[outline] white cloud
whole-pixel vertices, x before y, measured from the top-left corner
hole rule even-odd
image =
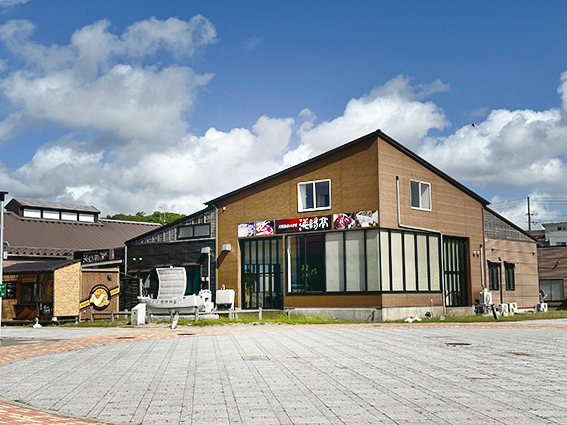
[[[20,4],[24,4],[28,2],[30,0],[0,0],[0,7],[5,7],[5,8],[14,6]]]

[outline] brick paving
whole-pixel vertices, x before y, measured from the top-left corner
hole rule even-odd
[[[565,374],[562,370],[566,360],[564,349],[567,323],[546,322],[482,323],[453,323],[294,325],[232,325],[208,327],[142,328],[55,341],[0,347],[0,424],[58,424],[81,425],[97,423],[231,423],[476,423],[481,399],[496,400],[482,419],[486,423],[567,423],[567,416],[549,406],[567,407],[567,392],[563,390]],[[92,403],[86,406],[76,378],[86,363],[110,357],[115,360],[84,371],[110,370],[109,376],[118,375],[110,389],[93,383],[86,384],[93,392]],[[457,356],[475,354],[445,365],[441,369],[411,352],[413,341],[424,356],[437,356],[440,348]],[[475,368],[489,368],[507,382],[501,382]],[[445,384],[432,390],[419,381],[424,379]],[[22,383],[31,375],[40,377],[28,389]],[[487,343],[471,349],[469,341],[478,341],[480,336]],[[385,360],[396,366],[394,374],[380,362]],[[526,366],[536,374],[530,379],[524,377]],[[55,364],[65,373],[45,371]],[[513,395],[512,406],[506,399],[506,390]],[[389,358],[384,359],[383,341],[388,341],[386,352]],[[527,398],[537,400],[526,410]],[[374,359],[372,347],[382,354]],[[460,390],[462,383],[475,390]],[[522,341],[522,348],[515,348],[515,341]],[[123,381],[134,387],[126,391]],[[477,356],[485,358],[486,362],[476,362]],[[148,376],[142,373],[148,367]]]

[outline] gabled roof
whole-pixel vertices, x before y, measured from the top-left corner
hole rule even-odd
[[[15,264],[8,266],[3,269],[3,274],[13,274],[23,272],[39,272],[54,271],[61,268],[80,262],[80,260],[59,260],[57,261],[26,262]]]
[[[86,250],[107,249],[123,247],[126,240],[133,238],[157,227],[162,227],[158,224],[101,219],[97,223],[77,222],[23,218],[12,212],[8,211],[4,215],[4,238],[5,244],[4,251],[11,255],[52,257],[57,256],[67,256],[77,250]]]
[[[208,206],[217,205],[219,202],[258,186],[271,180],[290,173],[315,162],[349,148],[357,144],[373,139],[380,138],[420,164],[459,189],[479,202],[484,206],[488,205],[490,202],[448,175],[415,153],[378,129],[374,132],[370,133],[355,140],[340,146],[301,163],[265,178],[206,202]]]
[[[64,203],[51,202],[31,200],[16,199],[14,198],[9,202],[7,206],[12,203],[16,204],[20,207],[60,210],[68,211],[85,212],[99,214],[100,212],[98,209],[92,206],[70,204]]]

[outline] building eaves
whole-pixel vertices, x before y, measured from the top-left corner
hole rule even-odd
[[[100,214],[100,211],[96,208],[92,206],[81,205],[62,203],[32,200],[16,199],[15,198],[10,201],[16,203],[21,207],[35,208],[48,209],[70,211],[83,212],[87,212],[91,213]]]
[[[20,263],[5,267],[3,270],[4,275],[25,272],[39,272],[54,271],[61,268],[80,262],[80,260],[59,260],[57,261],[46,261],[26,263]]]
[[[308,165],[347,149],[359,143],[361,143],[370,139],[379,137],[386,142],[423,166],[476,200],[485,206],[491,203],[448,175],[421,157],[378,129],[373,132],[319,155],[308,160],[248,185],[206,202],[210,206],[216,206],[219,202],[261,185],[272,180],[290,173]]]

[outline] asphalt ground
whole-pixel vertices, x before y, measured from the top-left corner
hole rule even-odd
[[[245,325],[171,329],[151,328],[120,330],[74,329],[2,330],[2,338],[57,339],[53,341],[0,347],[0,424],[85,424],[89,423],[194,424],[359,424],[367,423],[408,424],[426,423],[493,424],[567,424],[567,320],[539,322],[456,324],[425,324],[273,325]]]

